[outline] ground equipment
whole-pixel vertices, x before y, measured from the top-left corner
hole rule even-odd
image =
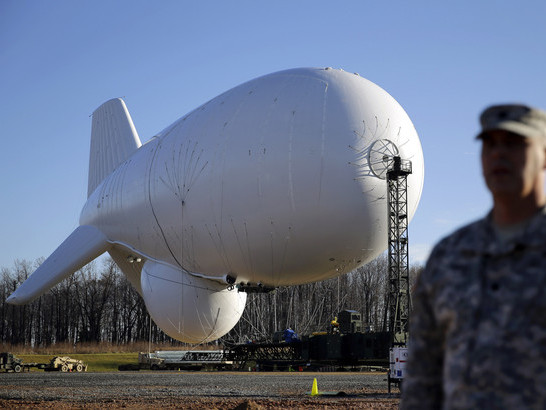
[[[81,360],[73,359],[69,357],[65,356],[57,356],[52,358],[49,364],[44,367],[44,371],[53,371],[70,372],[74,371],[78,372],[87,371],[87,365]]]
[[[18,373],[22,371],[24,367],[22,360],[18,358],[11,353],[0,353],[0,370],[7,372],[12,371]]]

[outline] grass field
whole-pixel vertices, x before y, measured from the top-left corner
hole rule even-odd
[[[35,354],[21,354],[16,356],[23,360],[23,363],[49,363],[52,358],[56,356],[67,356],[73,359],[83,360],[88,366],[87,371],[98,372],[118,371],[118,366],[125,364],[138,364],[138,353],[103,353],[101,354],[59,354],[55,355]],[[32,369],[30,371],[42,371],[44,370]]]
[[[118,366],[126,364],[138,364],[138,352],[154,351],[159,350],[163,351],[170,350],[191,350],[194,346],[183,343],[156,343],[150,344],[146,342],[140,342],[125,344],[95,343],[59,343],[42,347],[36,347],[21,345],[16,345],[4,344],[0,350],[6,352],[11,352],[17,357],[22,359],[24,363],[49,363],[52,358],[56,356],[67,356],[74,359],[83,360],[88,366],[88,371],[97,372],[101,372],[118,371]],[[199,350],[216,350],[220,347],[214,343],[209,345],[200,345]],[[33,368],[31,371],[44,371]]]

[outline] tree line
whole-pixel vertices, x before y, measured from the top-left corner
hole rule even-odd
[[[101,264],[92,262],[28,305],[16,306],[7,304],[6,299],[39,265],[43,260],[32,262],[21,260],[16,261],[12,268],[1,268],[0,305],[0,341],[4,344],[44,347],[60,343],[75,345],[79,343],[104,342],[117,345],[140,342],[167,343],[178,343],[163,333],[150,318],[143,301],[113,261],[108,258]],[[331,321],[341,310],[348,309],[361,312],[364,327],[374,331],[384,331],[387,325],[388,273],[387,259],[384,255],[348,274],[329,280],[303,285],[279,288],[269,293],[252,293],[248,295],[246,308],[240,321],[220,342],[227,341],[239,343],[255,340],[270,339],[274,332],[290,328],[301,334],[327,330]],[[423,267],[415,266],[410,269],[410,277],[415,277]]]

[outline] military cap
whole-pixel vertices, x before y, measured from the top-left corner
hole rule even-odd
[[[504,130],[529,138],[540,138],[546,142],[546,111],[519,104],[506,104],[504,105],[496,105],[486,108],[480,116],[480,122],[482,127],[481,131],[476,138],[481,139],[487,131],[500,130]]]

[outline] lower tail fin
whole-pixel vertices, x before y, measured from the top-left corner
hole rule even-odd
[[[103,180],[108,175],[142,145],[130,115],[124,102],[119,98],[108,100],[93,112],[91,139],[88,187],[88,197]]]
[[[107,240],[106,236],[96,228],[92,226],[82,225],[77,228],[41,265],[34,273],[30,275],[27,279],[6,301],[11,304],[19,305],[28,303],[42,295],[58,283],[109,249],[111,245]]]

